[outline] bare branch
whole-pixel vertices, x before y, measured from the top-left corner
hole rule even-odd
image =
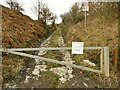
[[[13,9],[19,11],[24,11],[23,7],[22,9],[22,4],[19,3],[19,2],[11,0],[7,0],[6,2],[10,7],[10,9]]]

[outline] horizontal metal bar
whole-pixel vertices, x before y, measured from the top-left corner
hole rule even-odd
[[[44,46],[44,44],[46,44],[51,38],[54,34],[56,31],[57,33],[57,30],[53,32],[52,35],[51,35],[39,46]]]
[[[46,48],[42,47],[44,48],[7,48],[9,49],[6,48],[0,49],[0,51],[33,51],[46,50],[72,50],[72,47],[44,47]],[[84,47],[84,49],[93,50],[98,49],[102,49],[104,47]]]
[[[68,63],[59,61],[52,59],[50,59],[38,56],[34,55],[32,55],[20,52],[16,52],[6,51],[9,53],[18,55],[27,57],[37,59],[43,60],[48,62],[57,63],[57,64],[69,66],[75,68],[85,70],[94,72],[98,73],[102,73],[101,72],[100,70],[96,70],[86,67],[80,66],[73,64]]]

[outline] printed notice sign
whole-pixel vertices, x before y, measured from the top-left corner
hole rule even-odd
[[[83,42],[72,42],[72,54],[83,54],[83,50],[84,44]]]

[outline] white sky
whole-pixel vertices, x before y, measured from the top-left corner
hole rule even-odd
[[[77,2],[81,2],[83,0],[41,0],[42,2],[47,4],[49,9],[59,17],[59,16],[64,13],[69,11],[69,9],[73,3]],[[29,16],[30,17],[35,20],[36,18],[37,20],[37,18],[33,12],[32,10],[31,12],[31,8],[33,8],[33,2],[34,4],[36,0],[18,0],[18,2],[21,2],[23,6],[23,7],[25,10],[24,14]],[[1,4],[5,6],[7,6],[5,2],[7,0],[0,0],[0,4]],[[61,22],[61,19],[59,18],[57,19],[57,23]]]

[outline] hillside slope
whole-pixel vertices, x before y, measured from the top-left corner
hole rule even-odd
[[[63,22],[60,27],[62,28],[63,35],[67,46],[71,47],[72,42],[84,42],[84,46],[87,47],[109,47],[110,50],[109,54],[110,66],[110,73],[111,85],[115,86],[118,84],[113,82],[117,80],[114,78],[118,78],[118,73],[114,73],[115,68],[114,68],[113,64],[115,60],[115,58],[114,60],[115,53],[117,57],[117,53],[113,52],[117,47],[118,49],[119,40],[118,42],[119,36],[119,32],[118,27],[119,19],[118,12],[119,14],[118,7],[117,3],[94,3],[91,5],[90,3],[89,7],[89,11],[87,13],[86,28],[85,25],[85,18],[77,23],[72,22],[72,20],[70,23],[70,20],[68,16],[64,16],[63,20],[67,20]],[[83,60],[90,60],[90,61],[95,63],[96,65],[100,65],[100,54],[99,52],[101,51],[93,50],[85,50],[83,56],[81,55],[73,55],[72,58],[77,64],[81,65],[83,64],[79,62],[83,62]],[[101,81],[101,82],[105,81],[107,81],[103,79],[101,80],[97,77],[95,77],[97,79]],[[93,76],[94,77],[97,74],[94,74]],[[85,16],[85,12],[82,11],[84,14]],[[68,15],[70,13],[69,11]],[[84,15],[83,17],[85,17]],[[90,76],[90,73],[89,74]]]
[[[99,5],[97,5],[93,4],[94,8],[90,3],[90,11],[87,12],[87,16],[86,27],[85,26],[85,20],[81,21],[80,22],[76,24],[66,25],[66,28],[63,29],[64,35],[64,37],[66,41],[67,45],[71,46],[72,41],[81,41],[85,43],[85,46],[89,47],[96,46],[108,46],[111,48],[109,49],[116,48],[118,45],[118,18],[119,20],[118,15],[118,11],[117,9],[113,7],[114,5],[115,7],[116,3],[113,3],[109,5],[110,4],[105,3],[104,6],[105,7],[99,7]]]
[[[2,7],[2,43],[4,48],[17,48],[28,47],[26,48],[32,47],[36,47],[36,43],[40,43],[48,36],[46,31],[43,27],[41,23],[37,21],[35,21],[29,18],[28,16],[24,15],[20,12],[13,10],[10,9],[3,6]],[[28,65],[35,62],[33,61],[35,60],[28,58],[11,54],[9,54],[3,53],[2,68],[3,66],[3,76],[4,80],[3,81],[3,86],[5,82],[8,83],[16,78],[16,76],[20,74],[20,71],[24,69]]]
[[[42,26],[39,22],[35,21],[34,21],[27,16],[22,14],[23,13],[14,10],[10,10],[10,9],[3,6],[2,7],[2,28],[3,40],[2,38],[3,42],[3,47],[11,48],[15,47],[13,48],[18,47],[32,47],[34,46],[36,42],[40,42],[46,35],[45,29]]]

